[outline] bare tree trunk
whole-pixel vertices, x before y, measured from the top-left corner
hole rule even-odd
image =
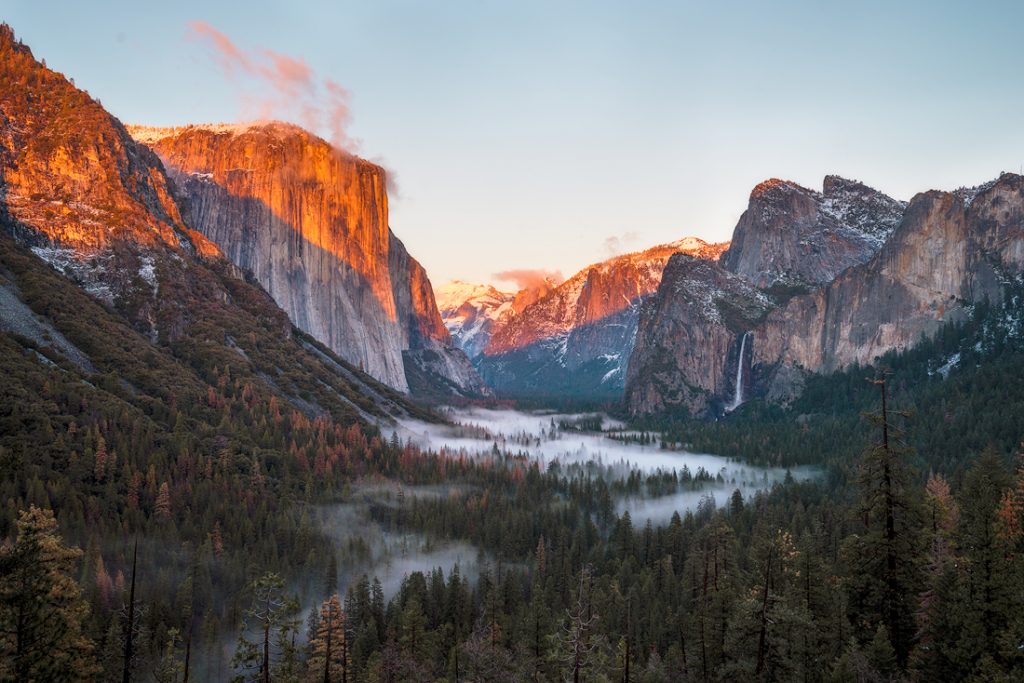
[[[269,639],[270,625],[269,620],[264,627],[263,657],[262,664],[262,675],[263,683],[270,683],[269,664]]]
[[[128,613],[125,632],[125,641],[123,675],[122,679],[123,683],[130,683],[131,679],[131,664],[133,656],[134,624],[135,593],[136,583],[137,557],[137,536],[134,543],[133,552],[132,571],[130,587]]]
[[[761,624],[759,636],[758,655],[755,674],[759,675],[763,672],[766,646],[767,616],[767,611],[769,595],[769,588],[774,546],[770,546],[764,581],[761,614]]]

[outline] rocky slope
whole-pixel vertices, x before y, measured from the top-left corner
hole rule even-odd
[[[124,240],[149,247],[158,244],[204,254],[217,254],[217,247],[185,225],[158,158],[144,146],[135,143],[118,120],[105,111],[98,101],[71,85],[62,75],[44,68],[35,60],[29,48],[16,40],[10,26],[0,24],[0,201],[13,222],[26,227],[49,244],[83,253],[97,254]]]
[[[712,260],[717,259],[726,245],[712,245],[695,238],[688,238],[675,243],[661,245],[645,251],[616,257],[584,269],[537,300],[516,311],[516,299],[512,303],[512,313],[495,328],[476,363],[486,381],[498,391],[513,395],[570,394],[579,397],[617,397],[623,390],[626,364],[633,347],[640,304],[657,289],[665,265],[673,254],[681,252]]]
[[[190,384],[197,400],[207,392],[240,391],[245,383],[268,399],[272,394],[282,410],[343,420],[375,420],[423,412],[296,330],[264,290],[246,281],[214,244],[192,229],[157,156],[130,137],[120,122],[61,75],[43,67],[5,25],[0,25],[0,256],[0,334],[15,334],[14,343],[30,354],[39,348],[71,363],[83,376],[104,373],[91,381],[154,410],[180,385]],[[39,355],[40,363],[56,361]]]
[[[440,372],[439,384],[472,396],[486,390],[466,357],[454,347],[437,311],[429,281],[421,267],[389,229],[385,173],[380,167],[334,149],[329,143],[297,127],[281,123],[193,126],[175,129],[130,128],[133,135],[158,153],[187,201],[188,220],[221,248],[231,261],[254,276],[299,327],[375,377],[400,391],[408,391],[407,367],[412,363],[418,372],[428,367]],[[443,363],[425,362],[425,354],[446,359]]]
[[[805,372],[827,372],[856,363],[869,363],[888,350],[905,348],[935,331],[946,321],[958,319],[977,301],[1000,298],[1003,283],[1024,273],[1024,177],[1005,173],[997,180],[978,188],[948,192],[929,191],[915,196],[907,205],[896,228],[877,231],[888,236],[862,263],[847,263],[853,252],[845,247],[832,252],[837,265],[825,268],[819,260],[798,273],[788,266],[772,271],[776,265],[791,263],[791,242],[779,240],[790,220],[794,231],[808,231],[808,195],[787,185],[779,196],[790,197],[771,221],[758,223],[765,237],[761,245],[746,213],[737,228],[746,245],[723,256],[722,265],[741,279],[731,283],[719,272],[696,273],[685,267],[667,269],[660,289],[642,312],[636,349],[630,362],[626,401],[633,414],[653,414],[682,408],[691,413],[719,413],[736,401],[758,396],[784,401],[799,392]],[[812,278],[826,278],[834,270],[834,278],[801,294],[772,285],[797,281],[805,287]],[[839,225],[839,231],[867,233],[864,221],[856,218],[853,225]],[[816,224],[822,235],[837,235],[836,225],[823,222]],[[845,210],[845,220],[873,213]],[[894,209],[890,202],[874,197],[887,210]],[[736,377],[746,376],[737,396]],[[746,313],[731,318],[727,313],[738,308]]]

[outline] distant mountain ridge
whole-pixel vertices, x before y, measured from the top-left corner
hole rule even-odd
[[[453,340],[471,359],[477,357],[487,345],[495,326],[502,324],[507,317],[514,314],[514,302],[517,294],[501,291],[490,285],[475,285],[454,279],[436,290],[437,305],[441,316]]]
[[[462,340],[485,380],[500,394],[511,396],[554,396],[567,394],[575,397],[613,399],[622,394],[626,363],[633,347],[639,303],[656,290],[664,265],[672,254],[683,251],[699,258],[716,259],[728,245],[707,243],[695,237],[686,239],[619,256],[588,266],[560,284],[550,283],[512,295],[476,286],[453,287],[446,293],[441,312],[455,339]]]

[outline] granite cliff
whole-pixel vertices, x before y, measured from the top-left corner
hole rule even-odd
[[[172,129],[130,127],[132,134],[159,154],[184,198],[189,222],[221,248],[229,259],[256,279],[299,327],[372,376],[401,391],[410,390],[407,371],[440,373],[439,382],[459,394],[476,395],[487,392],[465,355],[453,346],[435,305],[431,285],[423,269],[389,229],[385,171],[376,165],[338,150],[320,138],[288,123],[194,126]]]
[[[731,244],[720,260],[725,268],[744,277],[759,287],[797,288],[825,284],[848,267],[865,262],[878,250],[900,221],[906,205],[860,183],[835,176],[826,176],[821,193],[788,181],[771,179],[756,186],[750,196],[748,207],[735,227]]]
[[[923,336],[934,334],[944,322],[961,318],[981,299],[998,300],[1005,282],[1020,277],[1024,268],[1024,177],[1007,174],[981,187],[953,192],[925,191],[904,205],[850,181],[827,177],[823,194],[780,181],[768,181],[754,190],[750,207],[736,227],[737,239],[718,265],[700,273],[685,264],[666,269],[659,291],[642,310],[636,347],[629,364],[626,403],[633,414],[651,414],[681,409],[694,414],[721,413],[756,395],[783,402],[799,392],[806,372],[829,372],[856,363],[869,363],[889,350],[907,348]],[[844,209],[836,210],[836,189],[842,189]]]

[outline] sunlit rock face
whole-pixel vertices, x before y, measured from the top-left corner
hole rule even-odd
[[[80,254],[101,254],[120,242],[149,246],[161,245],[216,255],[217,247],[185,226],[159,161],[149,149],[133,141],[119,121],[104,110],[100,103],[56,73],[36,62],[29,48],[16,40],[10,27],[0,24],[0,204],[10,219],[54,247],[71,249]]]
[[[615,398],[620,397],[624,386],[626,365],[633,348],[640,304],[657,289],[665,265],[674,253],[687,253],[706,260],[716,260],[727,245],[708,244],[696,238],[688,238],[681,241],[618,257],[590,266],[516,311],[517,298],[512,302],[513,312],[495,328],[476,363],[486,381],[498,391],[513,395],[569,394],[576,397]]]
[[[1024,177],[1005,173],[999,179],[980,187],[949,192],[930,191],[917,195],[904,207],[858,184],[829,177],[821,196],[785,182],[769,181],[754,191],[750,207],[736,228],[738,239],[720,261],[726,273],[681,262],[666,270],[657,294],[642,308],[636,349],[630,362],[626,393],[627,406],[635,415],[681,410],[696,414],[720,412],[734,395],[738,362],[750,365],[745,393],[783,402],[798,393],[807,372],[829,372],[854,364],[868,364],[889,350],[907,348],[923,337],[934,334],[944,322],[962,318],[973,303],[1002,296],[1002,284],[1024,272]],[[825,220],[822,205],[842,193],[842,211],[834,201]],[[794,243],[800,251],[818,243],[831,247],[795,253]],[[740,356],[742,337],[749,332],[745,359]],[[897,226],[889,228],[898,206],[902,209]],[[868,246],[878,243],[866,256],[861,247]],[[789,233],[803,235],[795,243]],[[839,215],[847,224],[832,222]]]
[[[329,143],[295,126],[281,123],[185,127],[177,129],[131,128],[133,135],[150,145],[162,159],[186,200],[190,222],[221,247],[230,260],[254,276],[300,328],[330,346],[334,351],[378,379],[402,391],[409,391],[403,352],[450,347],[450,339],[438,313],[426,274],[389,229],[385,171],[378,166],[333,148]],[[483,387],[471,372],[462,378],[447,377],[472,394]]]
[[[184,290],[189,264],[209,260],[225,266],[218,248],[184,221],[161,162],[148,148],[132,140],[121,123],[85,92],[35,60],[29,48],[16,40],[10,28],[0,23],[0,225],[41,258],[107,306],[116,309],[152,340],[177,341],[186,333],[194,312],[158,293]],[[226,295],[224,290],[203,293],[217,301]]]

